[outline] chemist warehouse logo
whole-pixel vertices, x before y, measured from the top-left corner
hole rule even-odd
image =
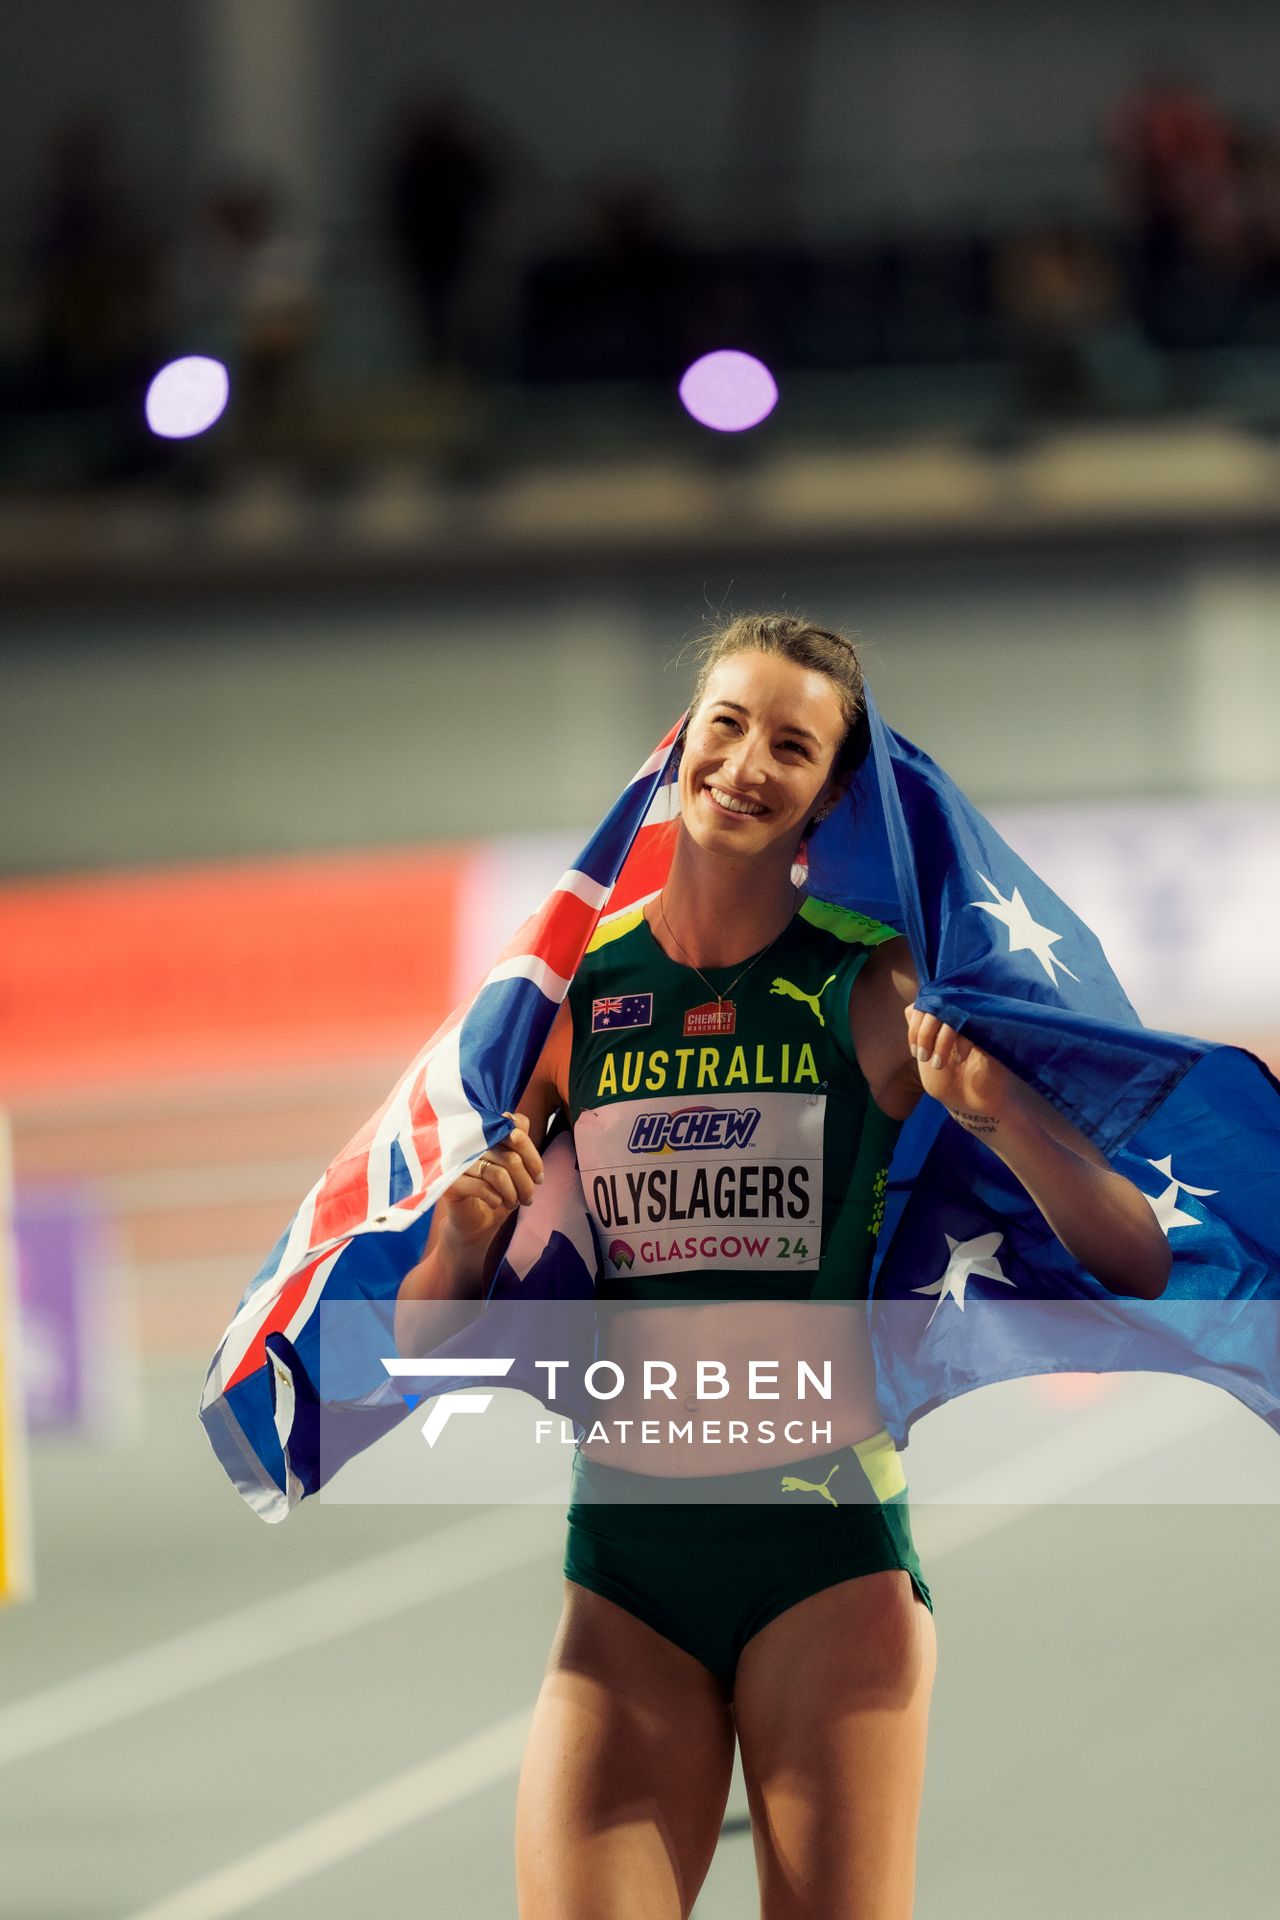
[[[630,1153],[685,1152],[711,1152],[734,1148],[744,1149],[750,1145],[762,1117],[760,1108],[730,1109],[702,1106],[669,1111],[649,1112],[636,1117],[627,1145]]]

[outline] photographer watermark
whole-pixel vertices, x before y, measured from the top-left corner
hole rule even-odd
[[[1158,1311],[1162,1355],[1195,1350],[1212,1302],[1108,1300],[1102,1314],[1085,1302],[977,1297],[971,1287],[962,1310],[939,1312],[938,1301],[686,1301],[676,1305],[588,1299],[418,1302],[413,1320],[397,1319],[394,1303],[338,1302],[321,1308],[320,1379],[281,1385],[275,1420],[283,1449],[319,1447],[327,1498],[342,1502],[460,1504],[561,1501],[584,1461],[613,1471],[634,1497],[666,1504],[678,1480],[712,1503],[740,1480],[749,1498],[777,1498],[785,1476],[792,1500],[845,1504],[873,1466],[883,1487],[909,1476],[914,1495],[937,1502],[1074,1501],[1141,1504],[1280,1500],[1274,1432],[1215,1385],[1151,1366],[1151,1323]],[[947,1405],[915,1435],[928,1404],[914,1387],[944,1356],[955,1383]],[[1272,1301],[1250,1306],[1251,1337],[1261,1354],[1276,1347],[1280,1318]],[[1023,1368],[1019,1379],[987,1383],[979,1363],[996,1348]],[[1044,1447],[1062,1449],[1066,1465],[1050,1469]],[[1080,1494],[1081,1471],[1093,1459],[1101,1462]],[[1142,1472],[1118,1470],[1141,1457]]]
[[[554,1438],[570,1446],[636,1443],[648,1447],[742,1445],[831,1446],[832,1421],[789,1419],[782,1422],[763,1417],[751,1422],[744,1419],[639,1417],[634,1415],[593,1419],[583,1435],[568,1416],[534,1422],[535,1444]],[[693,1361],[693,1392],[683,1396],[677,1365],[666,1359],[644,1358],[638,1388],[642,1402],[681,1402],[689,1413],[702,1402],[736,1398],[726,1362],[716,1358]],[[622,1364],[610,1359],[596,1359],[582,1371],[581,1395],[604,1404],[634,1393]],[[420,1430],[428,1445],[434,1446],[452,1413],[482,1414],[494,1397],[454,1391],[439,1394]],[[457,1362],[428,1358],[382,1358],[392,1380],[424,1382],[457,1376]],[[780,1362],[754,1357],[746,1362],[746,1400],[781,1402]],[[829,1403],[832,1398],[832,1362],[828,1359],[813,1367],[805,1360],[795,1362],[795,1399],[802,1402],[812,1394]],[[534,1358],[528,1363],[546,1382],[539,1397],[550,1408],[564,1397],[561,1375],[572,1365],[567,1359]],[[506,1378],[515,1364],[515,1357],[476,1356],[467,1364],[477,1378]],[[414,1406],[423,1395],[415,1392],[404,1396]]]

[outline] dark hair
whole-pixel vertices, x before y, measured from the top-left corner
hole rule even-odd
[[[863,674],[854,643],[842,634],[820,627],[800,617],[782,614],[743,614],[704,635],[700,644],[700,665],[690,705],[691,712],[701,703],[710,673],[723,659],[744,651],[756,651],[781,657],[826,676],[836,687],[847,729],[831,770],[840,779],[851,779],[866,758],[870,747],[870,730],[866,715]]]

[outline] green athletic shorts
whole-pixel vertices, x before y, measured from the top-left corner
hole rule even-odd
[[[621,1606],[699,1660],[731,1696],[738,1658],[751,1637],[797,1602],[844,1580],[881,1570],[904,1569],[923,1603],[933,1610],[911,1533],[905,1477],[893,1442],[885,1429],[868,1439],[810,1460],[743,1473],[687,1480],[638,1475],[576,1455],[573,1465],[564,1570],[566,1577]]]

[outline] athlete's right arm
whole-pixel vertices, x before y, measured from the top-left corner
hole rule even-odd
[[[481,1170],[479,1162],[458,1178],[437,1201],[423,1257],[401,1282],[396,1305],[396,1336],[401,1352],[413,1352],[414,1302],[482,1298],[497,1263],[496,1236],[518,1205],[529,1205],[542,1175],[541,1151],[552,1116],[567,1103],[570,1015],[567,1002],[561,1005],[549,1036],[513,1118],[513,1130],[482,1156],[488,1165]]]

